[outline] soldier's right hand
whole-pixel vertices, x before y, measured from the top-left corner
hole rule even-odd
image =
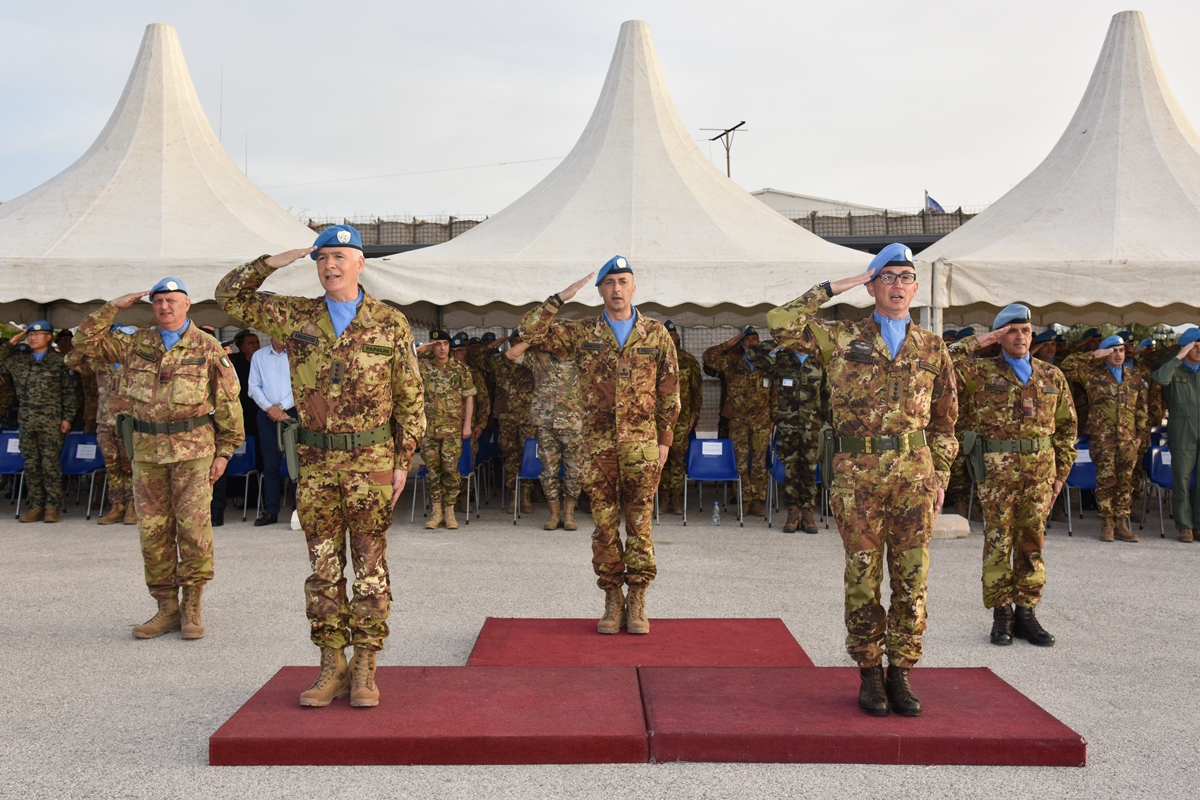
[[[126,294],[110,301],[112,305],[119,309],[128,309],[137,301],[149,295],[150,291],[144,291]]]
[[[867,284],[873,277],[871,271],[867,270],[860,274],[850,277],[831,282],[830,287],[831,293],[835,296],[858,286]]]
[[[317,248],[313,247],[307,247],[287,251],[267,258],[264,263],[269,267],[273,269],[277,269],[288,266],[300,259],[312,253]]]
[[[1112,353],[1115,348],[1110,347],[1108,348],[1098,348],[1091,353],[1092,357],[1096,359],[1101,359],[1105,358]]]
[[[558,294],[559,298],[565,302],[574,297],[578,291],[582,287],[594,278],[596,272],[592,271],[586,276],[576,281]]]
[[[9,340],[10,344],[14,345],[18,344],[26,339],[27,335],[27,331],[22,329],[15,335]]]
[[[977,343],[980,349],[988,347],[999,342],[1001,338],[1011,327],[1011,325],[1006,325],[1000,328],[981,335],[977,337]]]

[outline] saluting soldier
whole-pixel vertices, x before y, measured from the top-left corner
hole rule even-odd
[[[679,384],[680,412],[675,425],[667,461],[663,470],[661,485],[666,488],[667,512],[679,515],[683,514],[683,496],[686,474],[686,460],[690,441],[689,436],[696,427],[703,405],[703,377],[700,364],[696,357],[682,347],[680,331],[671,320],[665,320],[664,325],[675,345],[679,370]]]
[[[1192,485],[1192,474],[1200,463],[1200,328],[1194,327],[1184,331],[1178,339],[1178,352],[1153,372],[1152,378],[1155,385],[1161,388],[1169,410],[1167,433],[1171,458],[1172,484],[1172,517],[1175,522],[1179,542],[1191,543],[1195,540],[1200,524],[1200,495]]]
[[[474,401],[477,391],[471,377],[469,368],[458,360],[450,358],[450,336],[444,329],[431,330],[430,341],[418,348],[419,362],[424,388],[425,431],[421,445],[421,452],[427,471],[427,483],[431,504],[431,514],[424,528],[434,530],[443,525],[453,531],[459,528],[454,511],[461,484],[458,466],[462,451],[462,441],[471,436]]]
[[[298,510],[306,536],[312,573],[304,586],[312,641],[321,649],[321,671],[313,685],[299,696],[301,706],[323,707],[349,692],[352,707],[378,706],[379,692],[375,682],[376,654],[387,638],[391,593],[386,558],[387,530],[392,522],[394,506],[404,488],[414,453],[424,433],[423,388],[408,322],[403,314],[366,294],[357,281],[365,266],[360,235],[352,226],[340,225],[324,229],[311,247],[259,258],[232,271],[219,282],[215,297],[227,314],[288,344],[290,374],[297,408]],[[325,295],[313,299],[257,292],[269,275],[307,255],[314,260]],[[346,597],[347,542],[354,571],[353,598]],[[350,643],[355,650],[348,667],[343,650]]]
[[[230,458],[245,438],[236,372],[217,342],[189,321],[190,299],[183,281],[168,277],[155,284],[149,292],[130,293],[107,303],[80,323],[76,345],[86,356],[121,365],[133,433],[124,440],[132,443],[132,482],[147,585],[159,608],[155,616],[132,631],[137,638],[154,638],[178,629],[185,640],[204,636],[200,604],[205,584],[213,578],[213,544],[210,510],[213,483],[223,475]],[[132,333],[112,325],[117,314],[149,294],[157,326],[137,329]],[[182,586],[182,609],[177,596]]]
[[[19,447],[24,463],[24,482],[28,489],[31,509],[18,518],[23,523],[37,522],[58,523],[62,497],[61,455],[64,439],[79,408],[75,383],[62,355],[50,348],[53,326],[47,320],[38,320],[8,340],[0,340],[0,365],[12,378],[19,403]],[[30,352],[14,352],[14,346],[27,342]]]
[[[1035,614],[1046,584],[1046,571],[1043,555],[1045,521],[1075,461],[1076,417],[1068,383],[1061,371],[1050,363],[1030,357],[1029,346],[1033,337],[1029,307],[1012,303],[995,316],[990,334],[964,338],[949,348],[955,364],[961,418],[975,438],[968,437],[964,445],[974,444],[967,456],[984,474],[975,474],[986,527],[982,571],[984,607],[993,609],[992,644],[1011,645],[1014,635],[1038,646],[1052,646],[1056,639],[1042,627]],[[995,344],[1001,347],[1001,356],[974,359],[975,352]]]
[[[473,403],[471,440],[472,460],[473,465],[477,463],[479,440],[487,427],[491,416],[491,397],[486,378],[468,359],[469,347],[469,339],[465,333],[460,332],[451,339],[450,351],[451,357],[466,365],[470,372],[472,383],[476,390]],[[466,478],[461,478],[459,500],[457,508],[465,512],[469,512],[471,503],[466,491]]]
[[[650,630],[645,608],[646,589],[656,575],[652,537],[653,499],[668,452],[679,411],[678,370],[675,348],[662,324],[637,312],[633,304],[635,287],[633,271],[625,257],[615,256],[602,267],[595,281],[605,306],[600,316],[578,321],[554,319],[558,311],[593,275],[589,274],[527,313],[520,326],[522,338],[533,346],[560,349],[577,362],[588,413],[584,417],[583,487],[590,498],[595,527],[592,537],[593,565],[599,587],[605,591],[605,611],[598,623],[599,633],[618,634],[624,617],[629,634],[646,634]],[[619,526],[624,512],[627,536],[622,547]],[[629,587],[628,601],[622,592],[623,584]]]
[[[830,502],[845,548],[845,612],[848,652],[860,668],[859,706],[869,715],[886,716],[890,708],[903,715],[919,716],[923,706],[910,687],[908,672],[920,659],[926,620],[928,545],[958,447],[954,436],[957,402],[951,359],[941,338],[912,324],[909,309],[918,289],[910,249],[898,243],[885,246],[863,274],[815,286],[795,301],[769,312],[766,319],[777,342],[796,351],[813,353],[823,365],[830,391],[835,453]],[[861,321],[819,320],[817,310],[829,299],[864,283],[875,302],[874,315]],[[890,610],[879,603],[885,556],[891,585]],[[882,659],[886,650],[889,664],[885,683]]]
[[[499,421],[498,444],[502,453],[504,472],[504,485],[510,499],[505,511],[510,514],[514,512],[513,504],[517,502],[515,488],[526,441],[537,436],[537,431],[530,418],[534,389],[534,377],[528,366],[497,355],[489,363],[496,385],[493,410]],[[520,514],[532,513],[532,482],[525,482],[522,487],[520,502]],[[522,341],[518,333],[505,338],[492,340],[489,345],[493,350],[508,342],[512,346]]]

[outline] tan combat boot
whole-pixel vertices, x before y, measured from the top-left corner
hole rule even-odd
[[[533,486],[531,482],[527,482],[521,487],[520,514],[531,514],[533,510],[532,505],[532,494]]]
[[[765,512],[764,501],[756,499],[751,502],[749,508],[749,516],[760,516],[765,517]]]
[[[1114,524],[1112,519],[1104,517],[1101,517],[1101,526],[1100,541],[1105,542],[1112,542],[1115,540],[1114,531]]]
[[[155,638],[169,632],[181,630],[181,622],[180,609],[177,594],[173,593],[170,597],[158,600],[158,609],[156,614],[147,622],[133,628],[133,633],[136,638],[143,639]]]
[[[459,527],[455,514],[455,502],[451,501],[449,502],[444,502],[442,506],[443,516],[443,521],[446,529],[451,530],[457,530]]]
[[[39,507],[30,510],[18,517],[19,521],[23,523],[29,523],[42,521],[45,513],[45,508]]]
[[[205,629],[201,619],[201,598],[204,588],[203,584],[182,587],[182,602],[180,607],[182,616],[181,639],[198,639],[204,637]]]
[[[794,504],[787,507],[787,518],[782,530],[785,533],[794,533],[800,528],[801,519],[800,508]]]
[[[128,525],[137,525],[138,519],[134,502],[131,500],[125,504],[125,512],[123,524]]]
[[[560,500],[548,500],[547,502],[550,514],[548,521],[544,524],[544,530],[550,531],[557,530],[561,523],[560,512]]]
[[[622,592],[622,587],[616,586],[605,590],[605,608],[604,613],[598,623],[597,629],[600,634],[614,634],[618,633],[622,624],[625,610],[625,599]]]
[[[98,524],[103,525],[108,525],[122,522],[125,514],[125,503],[114,503],[108,514],[98,518]]]
[[[351,703],[351,707],[374,707],[378,705],[380,694],[375,682],[376,660],[376,655],[375,651],[356,647],[349,666]]]
[[[575,499],[564,500],[562,505],[563,515],[562,526],[565,531],[574,531],[578,530],[578,526],[574,518],[576,503]]]
[[[1129,527],[1127,518],[1123,517],[1115,521],[1115,538],[1124,542],[1140,542],[1139,536],[1131,531]]]
[[[431,509],[429,518],[425,525],[425,529],[434,530],[438,528],[443,523],[443,514],[442,505],[440,500],[433,500],[431,503]]]
[[[813,514],[813,507],[801,508],[801,514],[800,529],[807,534],[816,534],[818,530]]]
[[[349,672],[344,652],[341,648],[322,648],[321,653],[320,673],[312,686],[300,695],[300,705],[307,707],[325,707],[331,704],[334,699],[348,695],[350,691],[350,681]]]
[[[1194,541],[1194,531],[1191,529],[1183,529],[1178,532],[1178,540],[1181,542],[1190,543]]]
[[[56,506],[53,507],[46,507],[43,518],[43,523],[55,523],[59,522],[60,516],[60,509]]]
[[[648,634],[650,629],[645,609],[645,596],[647,587],[644,583],[637,585],[630,585],[626,605],[626,629],[629,634]]]

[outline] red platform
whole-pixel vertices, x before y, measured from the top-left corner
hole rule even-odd
[[[648,751],[636,669],[625,667],[379,667],[376,677],[382,703],[374,709],[353,709],[345,697],[322,709],[299,707],[298,695],[316,679],[317,667],[284,667],[209,738],[210,765],[524,764],[539,763],[646,763]]]
[[[925,705],[922,717],[868,717],[857,708],[858,670],[854,668],[729,668],[647,667],[639,670],[653,760],[661,761],[1008,765],[1031,766],[1083,766],[1086,758],[1086,740],[986,669],[915,669],[911,674],[912,687]]]
[[[756,667],[779,666],[810,667],[814,664],[780,619],[653,619],[649,635],[629,635],[624,630],[614,635],[597,634],[595,619],[555,619],[487,618],[468,660],[468,666],[701,666]]]

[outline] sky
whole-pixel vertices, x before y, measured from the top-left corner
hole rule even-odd
[[[1044,158],[1065,128],[1088,82],[1113,13],[1130,8],[1089,0],[899,3],[894,0],[742,2],[541,2],[533,0],[430,2],[150,2],[0,2],[0,202],[29,191],[77,160],[100,132],[120,96],[147,23],[175,25],[201,102],[228,153],[268,195],[300,217],[494,214],[535,185],[570,151],[594,108],[623,20],[647,20],[675,106],[700,147],[724,168],[724,150],[701,129],[746,124],[733,145],[733,180],[749,192],[766,187],[895,209],[920,207],[926,190],[945,208],[986,206],[1016,184]],[[1190,0],[1140,2],[1167,79],[1186,114],[1200,121],[1200,4]]]

